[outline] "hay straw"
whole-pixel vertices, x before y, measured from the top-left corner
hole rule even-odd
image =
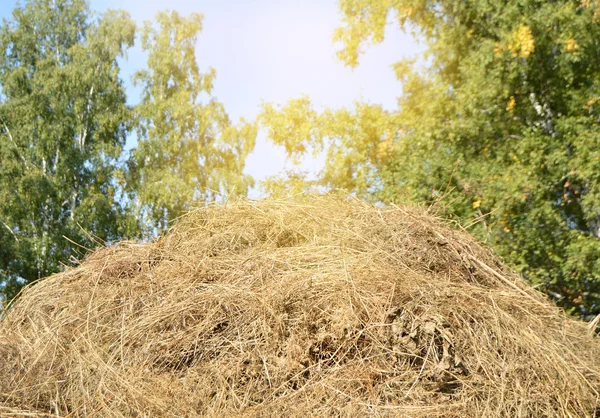
[[[136,417],[149,416],[357,416],[458,417],[591,417],[599,414],[600,345],[583,323],[570,319],[523,282],[467,234],[453,229],[415,208],[378,208],[353,200],[322,197],[304,203],[281,200],[253,202],[244,200],[197,210],[184,217],[167,235],[150,244],[124,243],[95,252],[78,267],[43,280],[25,290],[0,325],[0,416]]]

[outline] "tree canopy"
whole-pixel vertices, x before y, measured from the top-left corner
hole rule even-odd
[[[133,43],[134,25],[126,12],[109,12],[99,18],[93,18],[84,0],[32,0],[15,9],[12,21],[5,21],[0,28],[0,217],[0,283],[8,295],[13,295],[22,282],[29,282],[56,271],[72,257],[79,257],[78,245],[87,246],[92,244],[89,233],[103,240],[113,240],[123,236],[123,218],[117,190],[112,178],[125,141],[129,111],[125,103],[125,91],[119,76],[118,60]]]
[[[598,6],[595,2],[521,0],[510,2],[487,0],[462,1],[396,0],[341,0],[343,20],[334,37],[342,46],[337,55],[349,66],[357,66],[365,45],[383,41],[390,20],[419,38],[427,47],[423,55],[399,62],[393,66],[403,86],[397,109],[389,110],[367,103],[357,103],[354,108],[316,111],[308,98],[294,99],[282,106],[265,104],[261,120],[275,143],[284,145],[290,157],[297,158],[314,146],[329,153],[319,181],[329,187],[342,187],[368,199],[392,203],[406,198],[443,208],[447,216],[455,217],[486,241],[529,281],[547,293],[572,312],[584,315],[600,313],[600,134],[597,127],[600,119],[600,30]]]
[[[128,190],[134,195],[132,200],[137,214],[145,220],[147,225],[164,229],[170,221],[180,215],[195,202],[213,200],[220,194],[245,194],[253,179],[243,173],[245,159],[254,146],[256,131],[255,125],[242,120],[239,125],[234,125],[227,114],[222,103],[211,97],[216,70],[209,68],[206,73],[200,73],[195,54],[197,33],[201,31],[202,16],[196,13],[185,19],[176,12],[162,12],[157,15],[157,26],[147,21],[141,32],[142,47],[148,54],[148,68],[138,72],[134,79],[143,89],[141,103],[136,107],[138,144],[129,161],[130,165]]]
[[[146,22],[140,30],[141,45],[148,57],[147,66],[136,73],[135,80],[143,89],[139,105],[129,106],[120,64],[135,41],[136,25],[125,11],[111,11],[99,16],[91,11],[86,0],[28,0],[15,8],[11,18],[0,24],[0,292],[6,299],[14,296],[22,285],[46,276],[83,257],[90,248],[123,239],[148,237],[162,231],[171,220],[191,205],[214,199],[219,192],[245,193],[252,180],[242,172],[246,155],[252,149],[256,132],[255,125],[242,121],[237,126],[231,122],[222,104],[211,97],[215,70],[200,73],[195,56],[196,38],[201,29],[201,16],[183,17],[174,12],[157,14],[156,23]],[[126,139],[137,138],[137,145],[133,151],[125,150]]]
[[[392,203],[408,200],[433,207],[473,231],[533,284],[551,296],[571,312],[585,316],[600,313],[600,3],[595,0],[512,0],[340,0],[341,24],[334,35],[339,57],[349,67],[357,66],[366,47],[383,41],[390,22],[425,44],[425,53],[395,63],[392,67],[402,84],[396,109],[359,101],[346,108],[317,109],[308,97],[294,98],[283,104],[264,104],[257,121],[232,121],[225,108],[214,96],[215,69],[200,67],[196,49],[197,38],[202,29],[202,15],[162,12],[138,29],[125,11],[111,11],[97,16],[84,0],[25,0],[0,27],[0,293],[11,298],[21,285],[45,276],[82,257],[88,248],[126,238],[143,239],[157,235],[190,207],[230,194],[246,194],[254,180],[242,171],[260,128],[295,161],[311,154],[326,153],[325,164],[316,181],[295,170],[263,182],[262,189],[274,194],[343,189],[370,201]],[[133,82],[142,90],[140,99],[128,97],[120,66],[137,38],[148,62],[134,74]],[[134,143],[133,149],[124,149],[128,139]]]

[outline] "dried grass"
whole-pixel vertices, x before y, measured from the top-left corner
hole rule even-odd
[[[0,325],[0,413],[4,416],[136,417],[147,416],[366,416],[447,417],[589,417],[599,415],[600,345],[583,323],[570,319],[501,265],[494,256],[465,233],[450,228],[421,210],[409,208],[378,208],[350,199],[316,198],[309,203],[286,201],[241,201],[194,211],[182,219],[167,235],[150,244],[125,243],[95,252],[81,266],[47,278],[25,290]]]

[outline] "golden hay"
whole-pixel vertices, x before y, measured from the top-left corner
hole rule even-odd
[[[286,201],[242,201],[198,210],[184,217],[167,235],[150,244],[125,243],[95,252],[81,266],[48,278],[26,289],[0,325],[0,413],[4,416],[175,416],[349,416],[464,417],[592,417],[600,414],[600,344],[583,323],[570,319],[501,265],[494,256],[465,233],[451,229],[421,210],[408,208],[379,208],[350,199],[316,198],[310,203]]]

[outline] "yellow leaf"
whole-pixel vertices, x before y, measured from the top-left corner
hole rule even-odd
[[[516,100],[515,100],[514,96],[511,96],[506,108],[506,111],[511,111],[515,108],[516,104]]]
[[[566,48],[568,52],[573,52],[579,48],[579,47],[577,43],[574,39],[568,39],[566,42]]]
[[[518,56],[526,58],[534,51],[535,47],[535,43],[533,35],[531,29],[526,25],[521,25],[512,35],[512,41],[509,45],[509,48],[513,56]]]
[[[600,98],[600,97],[592,97],[586,104],[585,106],[584,104],[584,109],[588,109],[596,103]]]
[[[505,46],[501,44],[497,44],[497,46],[495,47],[493,52],[496,57],[497,55],[497,57],[501,55],[502,51],[506,49],[506,47]]]
[[[380,159],[384,158],[390,154],[391,149],[392,145],[392,141],[391,138],[383,141],[378,144],[378,148],[377,157]]]
[[[412,16],[414,12],[414,8],[412,7],[404,7],[400,10],[402,11],[402,16],[405,17],[410,17]]]
[[[477,200],[472,203],[472,207],[475,209],[480,207],[481,205],[481,200],[479,200],[481,199]]]

